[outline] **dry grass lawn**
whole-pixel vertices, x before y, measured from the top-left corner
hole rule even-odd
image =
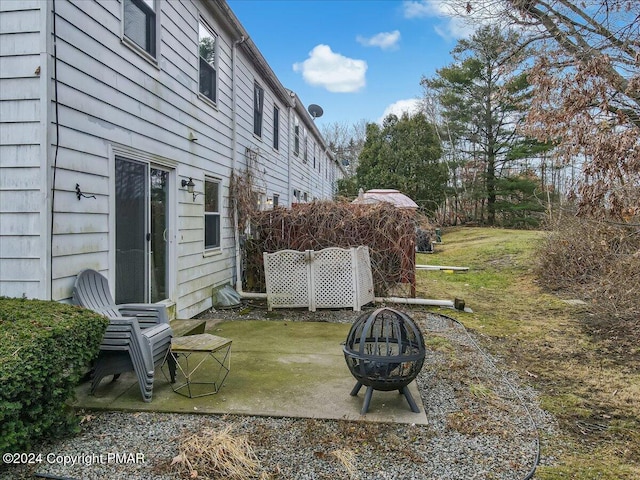
[[[589,306],[569,303],[559,295],[541,291],[531,270],[542,241],[546,232],[521,231],[481,228],[458,228],[444,231],[443,244],[437,245],[434,254],[418,255],[418,264],[469,266],[469,273],[448,273],[440,271],[419,271],[417,280],[418,296],[425,298],[461,298],[474,310],[473,314],[457,312],[453,315],[478,335],[484,347],[504,360],[505,366],[517,372],[521,379],[540,392],[542,407],[557,417],[560,427],[560,435],[542,439],[542,454],[557,458],[554,466],[541,465],[536,474],[537,479],[640,479],[640,340],[623,327],[596,321],[589,311]]]

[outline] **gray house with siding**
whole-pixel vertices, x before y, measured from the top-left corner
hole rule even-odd
[[[263,208],[333,197],[336,182],[344,174],[297,95],[284,87],[224,0],[0,0],[0,295],[68,301],[77,272],[90,267],[101,272],[108,278],[117,302],[165,302],[179,318],[188,318],[210,308],[212,288],[235,282],[237,253],[229,192],[231,174],[250,167],[258,180],[254,194]]]

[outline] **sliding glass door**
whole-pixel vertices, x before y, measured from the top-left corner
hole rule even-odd
[[[169,245],[166,234],[169,230],[169,171],[149,164],[117,156],[115,161],[116,211],[115,219],[116,267],[116,303],[143,302],[157,302],[168,298],[168,255]]]
[[[168,226],[168,189],[169,171],[151,167],[150,172],[150,230],[151,236],[149,245],[150,249],[150,273],[151,277],[150,294],[151,302],[158,302],[168,297],[168,281],[167,277],[168,267],[168,243],[167,238]]]

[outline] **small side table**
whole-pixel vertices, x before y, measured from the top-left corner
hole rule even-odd
[[[171,347],[162,366],[162,370],[166,378],[165,366],[168,366],[173,391],[189,398],[194,398],[218,393],[230,371],[230,355],[232,340],[206,333],[173,338]],[[194,375],[208,359],[214,359],[209,364],[206,372],[202,371],[199,376],[209,375],[213,381],[194,380]],[[176,366],[180,377],[181,382],[176,386]],[[210,371],[212,362],[214,371]],[[201,388],[195,386],[206,386]]]

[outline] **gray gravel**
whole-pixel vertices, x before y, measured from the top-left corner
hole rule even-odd
[[[0,479],[34,478],[34,474],[42,474],[46,478],[97,479],[164,479],[188,478],[188,474],[178,472],[171,462],[177,454],[181,438],[209,427],[217,430],[232,423],[237,434],[247,436],[260,462],[262,478],[301,480],[340,479],[376,480],[397,479],[481,479],[514,480],[525,479],[534,466],[538,449],[538,436],[554,435],[555,422],[539,408],[535,391],[522,385],[512,373],[505,372],[500,361],[483,352],[463,327],[448,317],[417,308],[404,307],[400,308],[417,320],[423,331],[429,349],[425,363],[417,381],[429,424],[425,426],[305,419],[156,413],[78,412],[84,419],[81,433],[74,437],[39,445],[31,453],[42,456],[33,465],[0,466]],[[227,319],[286,319],[290,321],[352,322],[355,313],[347,310],[325,310],[312,313],[301,310],[267,312],[259,306],[209,312],[204,318]],[[343,451],[353,454],[351,462],[346,464],[338,460],[337,454]],[[64,464],[64,460],[80,462],[75,465]],[[554,458],[546,458],[540,463],[552,463]],[[347,466],[355,469],[355,473],[349,473]]]

